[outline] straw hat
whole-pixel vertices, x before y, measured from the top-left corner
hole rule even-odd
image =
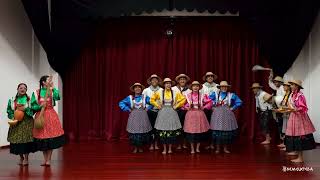
[[[285,85],[290,86],[291,84],[287,81],[286,81],[282,84]]]
[[[191,80],[190,79],[186,74],[180,74],[174,79],[177,81],[181,78],[183,77],[186,78],[187,82]]]
[[[175,85],[175,82],[173,81],[169,78],[165,78],[162,83],[163,87],[166,82],[171,82],[172,86]]]
[[[218,88],[223,87],[229,87],[232,85],[229,85],[227,81],[221,81],[219,85],[217,85]]]
[[[200,90],[202,87],[202,85],[197,81],[193,81],[190,86],[191,91],[192,90],[192,86],[197,85],[199,85]]]
[[[304,89],[302,85],[302,81],[300,80],[293,80],[288,82],[291,84],[295,84],[297,85],[302,89]]]
[[[262,88],[264,86],[262,86],[258,83],[253,83],[251,87],[251,89],[258,88]]]
[[[272,80],[275,81],[282,82],[283,83],[284,82],[282,77],[278,76],[277,76]]]
[[[263,100],[266,102],[270,102],[268,101],[272,100],[273,95],[266,93],[263,97]]]
[[[133,93],[134,91],[134,87],[136,86],[140,86],[142,90],[145,88],[141,83],[135,83],[129,88]]]
[[[217,75],[211,72],[207,72],[203,77],[203,79],[202,77],[203,81],[206,81],[207,76],[213,76],[213,80],[215,80],[219,77]]]
[[[158,75],[154,74],[152,75],[147,79],[147,83],[150,85],[151,84],[151,80],[154,78],[157,78],[160,83],[162,80]]]

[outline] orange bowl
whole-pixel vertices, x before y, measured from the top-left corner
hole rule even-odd
[[[14,119],[18,120],[19,121],[23,120],[24,116],[24,112],[20,110],[16,110],[14,113]]]

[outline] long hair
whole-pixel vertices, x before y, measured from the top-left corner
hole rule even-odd
[[[38,94],[39,92],[38,97],[38,102],[40,99],[40,94],[41,90],[43,87],[43,82],[46,82],[49,77],[48,75],[45,75],[41,77],[39,81],[39,89],[40,87]]]
[[[46,82],[49,76],[47,75],[45,75],[41,77],[39,81],[40,86],[39,84],[40,90],[41,90],[43,86],[43,82]]]
[[[18,90],[20,87],[20,86],[24,85],[26,88],[26,92],[27,92],[27,86],[25,83],[20,83],[19,85],[18,83],[17,92]],[[15,97],[14,102],[16,102],[16,101],[19,96],[19,92],[18,91]],[[31,100],[30,99],[30,97],[26,94],[28,93],[26,93],[25,96],[27,97],[27,101]]]

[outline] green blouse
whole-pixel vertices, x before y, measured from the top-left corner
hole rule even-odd
[[[31,107],[30,107],[28,103],[30,103],[27,100],[27,96],[25,95],[23,96],[18,96],[16,100],[16,103],[19,104],[25,105],[25,111],[24,109],[25,114],[29,116],[30,117],[34,116],[33,115],[33,111]],[[12,106],[14,103],[14,98],[10,99],[9,99],[7,107],[7,115],[9,119],[13,119],[14,117],[14,113],[15,109],[12,108]]]
[[[40,111],[42,107],[38,104],[37,94],[36,96],[35,93],[33,93],[31,99],[31,108],[35,111]],[[52,91],[52,95],[53,99],[52,104],[53,102],[53,106],[55,106],[55,101],[61,100],[60,99],[60,97],[59,90],[55,88]],[[40,97],[45,97],[45,96],[47,89],[45,88],[41,88],[40,93]]]

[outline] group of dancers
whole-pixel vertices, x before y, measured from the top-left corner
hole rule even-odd
[[[172,147],[175,143],[178,149],[187,148],[186,143],[190,143],[191,149],[191,154],[200,153],[200,143],[211,140],[213,142],[206,148],[215,149],[215,153],[220,153],[222,147],[224,153],[230,153],[229,147],[234,141],[237,136],[238,130],[237,122],[233,111],[242,105],[241,99],[234,93],[229,92],[230,85],[225,81],[221,81],[219,85],[214,82],[218,76],[211,72],[207,72],[202,79],[207,82],[202,85],[198,81],[194,81],[188,86],[190,79],[187,75],[183,74],[178,75],[174,81],[169,78],[162,79],[155,74],[151,75],[147,81],[150,86],[146,88],[140,83],[135,83],[129,88],[133,93],[118,103],[122,111],[130,112],[127,125],[127,130],[129,134],[129,139],[134,148],[133,153],[143,152],[142,146],[150,143],[150,150],[160,149],[158,145],[158,140],[163,146],[162,154],[173,153]],[[176,82],[178,83],[175,87]]]
[[[297,163],[303,162],[303,151],[316,148],[316,144],[314,139],[313,134],[316,131],[313,124],[308,115],[308,108],[305,97],[301,90],[303,88],[301,80],[284,81],[282,77],[277,76],[273,79],[273,71],[271,70],[269,78],[269,87],[276,91],[275,95],[271,95],[261,89],[264,88],[258,83],[254,83],[251,87],[255,95],[256,101],[256,110],[258,114],[261,129],[265,137],[265,141],[261,142],[261,144],[270,144],[271,139],[270,135],[269,120],[275,119],[277,123],[281,142],[278,146],[281,150],[287,151],[287,155],[292,156],[298,156],[290,161]]]
[[[33,153],[38,151],[42,151],[44,156],[44,160],[41,166],[50,166],[53,149],[57,149],[65,144],[64,132],[57,113],[54,109],[56,101],[60,100],[59,90],[54,87],[51,76],[44,75],[40,79],[40,88],[33,92],[31,98],[27,93],[27,85],[24,83],[20,83],[17,88],[16,96],[9,99],[7,107],[7,113],[9,120],[8,122],[10,126],[7,139],[10,144],[10,153],[21,156],[20,157],[19,165],[26,166],[29,164],[29,153]],[[42,123],[40,122],[41,126],[36,126],[35,119],[39,118],[44,118]]]
[[[238,126],[234,111],[242,105],[242,101],[236,94],[229,91],[230,86],[227,81],[222,81],[218,84],[214,83],[218,76],[211,72],[207,72],[203,77],[205,83],[201,85],[198,81],[194,81],[189,85],[187,85],[190,79],[186,74],[181,74],[176,77],[174,81],[169,78],[162,79],[155,74],[151,75],[147,81],[149,87],[145,88],[141,83],[134,83],[130,88],[132,94],[119,102],[119,106],[122,111],[130,112],[127,125],[127,129],[130,142],[134,147],[133,153],[143,152],[143,145],[150,145],[150,151],[160,149],[157,142],[160,142],[163,146],[162,154],[173,153],[172,145],[176,145],[178,149],[187,148],[186,142],[190,143],[191,150],[191,154],[200,153],[200,143],[203,142],[210,144],[206,149],[215,149],[215,153],[220,153],[222,148],[224,153],[230,153],[229,145],[232,145],[238,134]],[[306,102],[305,97],[301,91],[303,89],[301,80],[293,80],[285,83],[282,78],[278,76],[274,78],[272,70],[269,79],[269,86],[277,92],[273,95],[264,91],[262,86],[258,83],[253,83],[251,89],[255,95],[256,105],[256,110],[261,130],[265,136],[265,140],[260,143],[264,145],[270,144],[271,140],[269,124],[270,120],[275,119],[277,123],[280,136],[282,143],[277,146],[283,150],[286,150],[288,155],[294,155],[298,157],[290,161],[295,162],[303,162],[303,156],[302,151],[314,149],[316,145],[313,136],[315,129],[307,113],[308,108]]]
[[[226,80],[216,84],[217,75],[208,71],[203,77],[204,85],[195,80],[189,85],[190,78],[184,74],[178,75],[174,81],[169,78],[162,79],[154,73],[147,80],[149,87],[145,88],[141,83],[134,83],[130,88],[131,94],[118,103],[122,111],[130,112],[127,125],[127,130],[129,134],[129,139],[134,148],[133,153],[143,152],[143,145],[150,145],[150,151],[159,149],[159,141],[163,146],[162,154],[173,153],[172,145],[176,145],[177,149],[188,148],[186,143],[190,144],[191,154],[200,153],[200,143],[205,141],[208,145],[205,149],[214,149],[217,154],[221,152],[230,153],[230,148],[238,134],[238,126],[234,111],[242,105],[242,101],[236,94],[229,91],[230,86]],[[42,151],[44,156],[43,166],[50,166],[53,149],[57,149],[65,144],[64,132],[57,113],[54,109],[55,102],[60,100],[59,90],[54,87],[51,76],[43,76],[40,80],[40,88],[33,92],[31,98],[27,93],[27,85],[23,83],[18,84],[16,96],[9,99],[7,109],[10,126],[7,139],[10,144],[10,153],[20,156],[20,165],[28,165],[28,154],[38,151]],[[303,88],[301,80],[295,80],[284,82],[280,76],[273,78],[272,70],[269,79],[269,86],[276,91],[275,96],[265,92],[259,83],[253,83],[251,89],[255,95],[257,111],[261,129],[266,138],[261,144],[270,144],[271,140],[269,124],[270,120],[276,119],[280,136],[282,143],[277,146],[283,150],[286,150],[288,155],[298,156],[292,162],[303,162],[303,151],[314,149],[316,146],[313,135],[315,129],[307,113],[308,109],[305,97],[301,91]],[[37,121],[42,115],[44,120],[41,126],[35,126]]]

